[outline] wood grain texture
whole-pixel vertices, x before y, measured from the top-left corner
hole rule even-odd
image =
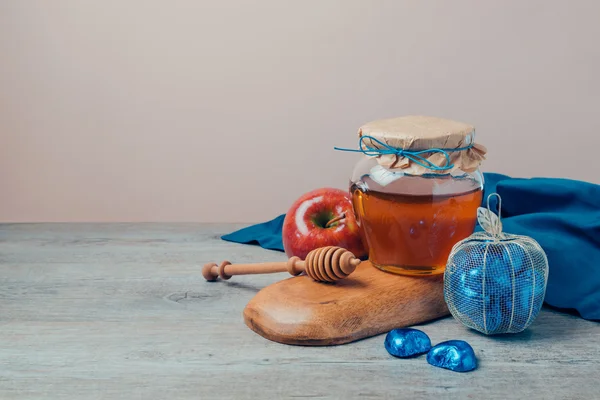
[[[474,347],[481,368],[465,375],[429,366],[423,357],[403,361],[389,356],[383,346],[384,334],[342,346],[320,347],[287,346],[264,339],[245,326],[241,311],[260,289],[290,275],[285,274],[241,276],[226,282],[206,283],[200,272],[203,263],[225,259],[249,262],[286,261],[284,254],[222,241],[217,236],[244,225],[80,224],[27,225],[0,225],[0,399],[187,399],[390,398],[426,399],[430,398],[543,399],[592,399],[598,396],[597,379],[600,374],[600,325],[545,308],[527,331],[513,336],[487,337],[467,329],[449,317],[416,326],[428,333],[434,343],[449,339],[465,339]]]
[[[396,328],[414,325],[449,315],[448,309],[444,301],[442,276],[424,277],[409,277],[390,274],[373,267],[369,262],[362,262],[353,274],[333,284],[317,282],[307,276],[301,276],[280,281],[263,289],[249,302],[244,311],[244,318],[247,325],[253,330],[269,340],[287,344],[320,346],[342,344],[373,336]]]

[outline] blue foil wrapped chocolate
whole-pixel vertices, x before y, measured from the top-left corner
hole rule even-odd
[[[444,275],[444,292],[445,300],[452,315],[464,325],[486,334],[516,333],[525,330],[537,317],[544,300],[548,275],[548,261],[545,253],[539,244],[531,237],[515,235],[502,232],[502,225],[499,217],[490,210],[488,197],[488,208],[479,208],[478,213],[478,220],[484,231],[475,233],[454,246],[448,260]],[[499,214],[501,210],[501,202],[499,198]]]
[[[458,372],[466,372],[471,371],[477,368],[477,359],[473,349],[467,342],[460,340],[450,340],[438,344],[430,349],[427,355],[427,362],[431,365],[438,367],[447,369]]]
[[[411,328],[403,328],[401,329],[395,329],[387,333],[384,343],[384,345],[389,354],[393,356],[403,358],[412,357],[426,353],[431,349],[431,341],[427,334],[419,330]]]

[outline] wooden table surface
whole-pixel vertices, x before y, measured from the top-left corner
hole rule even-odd
[[[227,282],[206,283],[200,274],[201,265],[210,261],[255,262],[286,259],[282,253],[220,241],[219,236],[244,225],[167,224],[0,224],[0,399],[219,399],[350,398],[600,399],[600,324],[545,308],[528,331],[518,335],[491,338],[468,330],[450,317],[417,327],[429,334],[433,343],[451,339],[466,339],[474,348],[481,364],[478,370],[470,373],[457,373],[429,366],[424,357],[406,360],[391,358],[383,347],[384,335],[341,346],[325,347],[288,346],[268,341],[246,328],[241,315],[245,305],[262,287],[288,276],[284,274],[236,277]]]

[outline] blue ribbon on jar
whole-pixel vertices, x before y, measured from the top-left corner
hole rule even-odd
[[[359,140],[359,149],[349,149],[334,147],[334,150],[354,152],[359,152],[369,156],[394,155],[407,158],[416,164],[434,171],[445,171],[453,168],[455,164],[451,164],[449,153],[454,152],[467,150],[473,147],[474,143],[465,147],[449,149],[435,148],[414,151],[396,148],[389,145],[369,135],[364,135]],[[440,167],[421,155],[426,153],[437,153],[442,154],[445,158],[445,164]],[[378,144],[381,148],[372,147],[365,143],[367,139]]]

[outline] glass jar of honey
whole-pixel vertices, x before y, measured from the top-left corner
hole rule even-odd
[[[414,116],[397,118],[370,122],[359,129],[359,149],[336,149],[363,153],[353,171],[350,187],[354,210],[361,232],[363,242],[369,253],[369,261],[376,267],[389,272],[404,275],[431,275],[443,273],[453,245],[473,233],[476,222],[477,209],[481,205],[483,189],[483,177],[478,167],[485,156],[486,148],[475,142],[475,131],[472,125],[434,117]]]

